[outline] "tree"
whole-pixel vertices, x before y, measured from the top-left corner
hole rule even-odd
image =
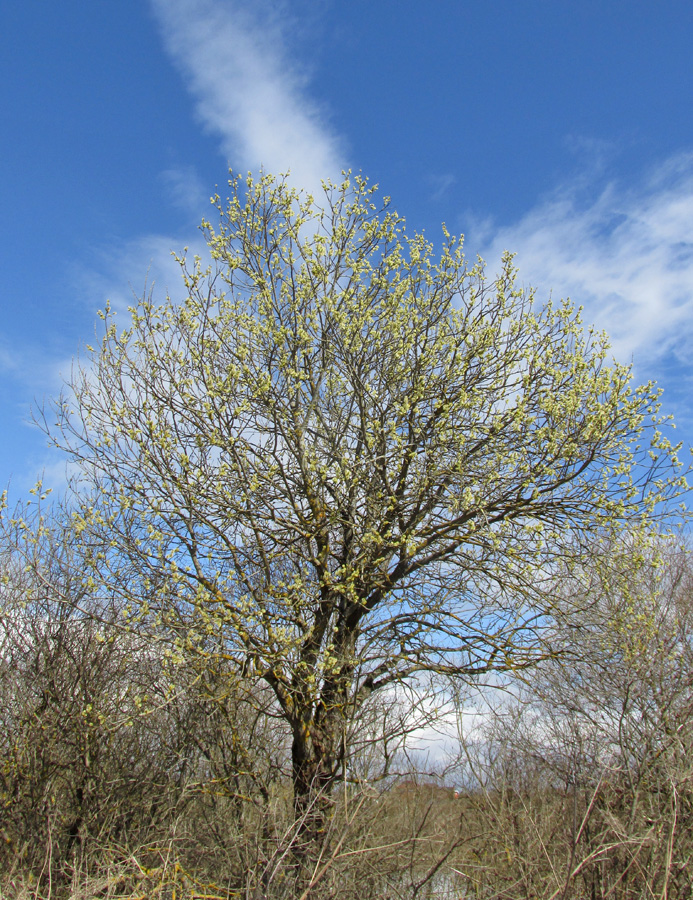
[[[70,528],[59,506],[47,508],[44,499],[20,505],[0,522],[0,874],[0,896],[97,896],[117,883],[124,897],[126,884],[134,879],[131,896],[160,896],[148,879],[165,878],[169,856],[184,875],[193,868],[198,878],[223,873],[223,880],[241,884],[268,856],[276,869],[283,815],[276,815],[277,793],[286,794],[285,784],[278,785],[286,757],[286,737],[275,719],[270,688],[242,681],[226,661],[191,658],[183,665],[168,665],[161,646],[153,648],[146,632],[136,633],[125,627],[103,583],[87,584]],[[167,847],[167,857],[157,859],[157,847]]]
[[[692,562],[690,548],[672,539],[643,542],[637,534],[595,549],[594,559],[561,574],[557,587],[562,606],[555,617],[556,639],[571,649],[562,658],[544,659],[523,683],[510,679],[505,703],[492,702],[479,727],[465,739],[459,773],[470,787],[465,796],[469,840],[459,858],[458,869],[472,879],[477,894],[508,897],[688,897],[693,887],[690,862],[693,852],[693,647]]]
[[[149,294],[131,310],[131,323],[121,333],[107,311],[104,341],[75,374],[48,430],[78,472],[74,530],[88,550],[87,578],[104,579],[121,592],[129,617],[168,643],[173,658],[190,653],[224,657],[244,677],[269,684],[291,736],[295,809],[310,834],[321,827],[315,797],[325,797],[338,775],[347,775],[349,725],[373,692],[432,673],[473,678],[486,671],[529,665],[537,653],[543,619],[551,607],[550,576],[554,560],[578,553],[583,535],[654,515],[685,487],[676,454],[659,427],[657,392],[651,384],[632,389],[628,367],[607,364],[607,338],[587,331],[569,303],[539,305],[533,293],[518,286],[509,254],[497,279],[488,279],[482,263],[467,265],[459,241],[446,232],[439,261],[423,235],[407,236],[403,221],[362,177],[327,188],[319,202],[266,175],[255,181],[232,180],[228,204],[215,197],[221,224],[202,223],[212,258],[210,268],[179,258],[187,298],[156,305]],[[639,449],[647,428],[650,446]]]
[[[171,777],[195,745],[164,725],[175,713],[176,702],[166,706],[157,686],[163,681],[160,663],[152,655],[145,636],[124,635],[115,610],[105,603],[103,588],[96,596],[85,587],[65,520],[46,514],[34,503],[15,510],[11,519],[0,523],[0,748],[0,797],[3,803],[0,818],[0,867],[6,875],[17,869],[37,878],[37,891],[45,878],[49,884],[63,882],[100,848],[105,835],[115,842],[143,842],[185,800],[184,780]],[[146,718],[140,715],[142,693],[154,709]]]

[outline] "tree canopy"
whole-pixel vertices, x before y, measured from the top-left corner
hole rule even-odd
[[[630,368],[609,361],[607,339],[584,327],[570,303],[544,303],[518,283],[510,254],[496,277],[489,277],[482,262],[466,262],[460,240],[445,232],[439,255],[422,234],[408,235],[403,220],[364,178],[346,179],[314,199],[267,175],[231,181],[231,200],[215,199],[220,223],[203,222],[212,265],[180,258],[186,298],[157,304],[148,295],[135,306],[124,331],[107,312],[105,335],[58,404],[59,422],[49,430],[77,470],[74,528],[87,550],[87,578],[106,579],[120,591],[129,616],[168,642],[172,656],[193,653],[221,655],[246,676],[267,682],[291,734],[295,792],[299,809],[316,789],[327,789],[348,757],[348,731],[355,714],[373,691],[427,673],[465,676],[526,665],[534,658],[542,619],[550,610],[553,563],[576,555],[596,533],[651,520],[686,487],[676,455],[663,431],[655,386],[632,387]]]

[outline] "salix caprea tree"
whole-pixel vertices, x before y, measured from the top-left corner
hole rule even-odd
[[[229,203],[216,199],[220,224],[203,223],[213,264],[180,262],[186,295],[182,303],[139,301],[124,331],[108,313],[102,344],[76,372],[50,432],[76,467],[80,501],[73,520],[98,577],[121,590],[127,614],[167,641],[173,658],[191,653],[222,655],[244,675],[269,684],[291,735],[295,809],[302,814],[348,764],[349,733],[359,709],[373,692],[430,673],[473,678],[481,673],[529,664],[536,651],[542,619],[550,610],[553,560],[579,551],[581,535],[650,516],[683,487],[674,450],[658,428],[657,393],[651,385],[632,389],[628,367],[608,363],[606,339],[584,330],[570,304],[543,304],[517,283],[510,255],[495,279],[464,259],[460,241],[446,233],[440,258],[422,235],[408,236],[402,220],[364,179],[346,180],[317,199],[297,194],[280,179],[232,180]]]

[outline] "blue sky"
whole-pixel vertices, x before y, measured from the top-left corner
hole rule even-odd
[[[441,221],[465,236],[469,254],[482,253],[492,268],[504,249],[516,251],[522,282],[585,305],[585,318],[610,331],[618,358],[634,362],[638,380],[657,379],[665,389],[664,406],[675,413],[683,441],[693,444],[693,415],[689,403],[693,364],[693,4],[682,2],[563,0],[440,0],[427,4],[396,0],[139,0],[99,3],[27,1],[5,5],[0,40],[0,76],[3,86],[0,166],[2,283],[0,333],[0,484],[11,480],[13,494],[23,493],[43,469],[48,482],[61,482],[63,465],[30,422],[30,407],[57,393],[82,345],[93,340],[97,311],[109,300],[120,310],[150,281],[158,298],[179,288],[169,251],[199,244],[198,224],[217,185],[223,192],[229,165],[238,170],[291,170],[295,183],[311,188],[349,166],[378,182],[410,224],[437,240]]]

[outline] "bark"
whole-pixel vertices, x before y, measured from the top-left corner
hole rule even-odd
[[[318,853],[325,839],[333,809],[332,788],[338,776],[343,757],[340,725],[341,716],[334,714],[329,716],[327,721],[306,723],[302,721],[294,726],[292,744],[292,768],[294,812],[297,825],[297,847],[301,858],[309,858]]]

